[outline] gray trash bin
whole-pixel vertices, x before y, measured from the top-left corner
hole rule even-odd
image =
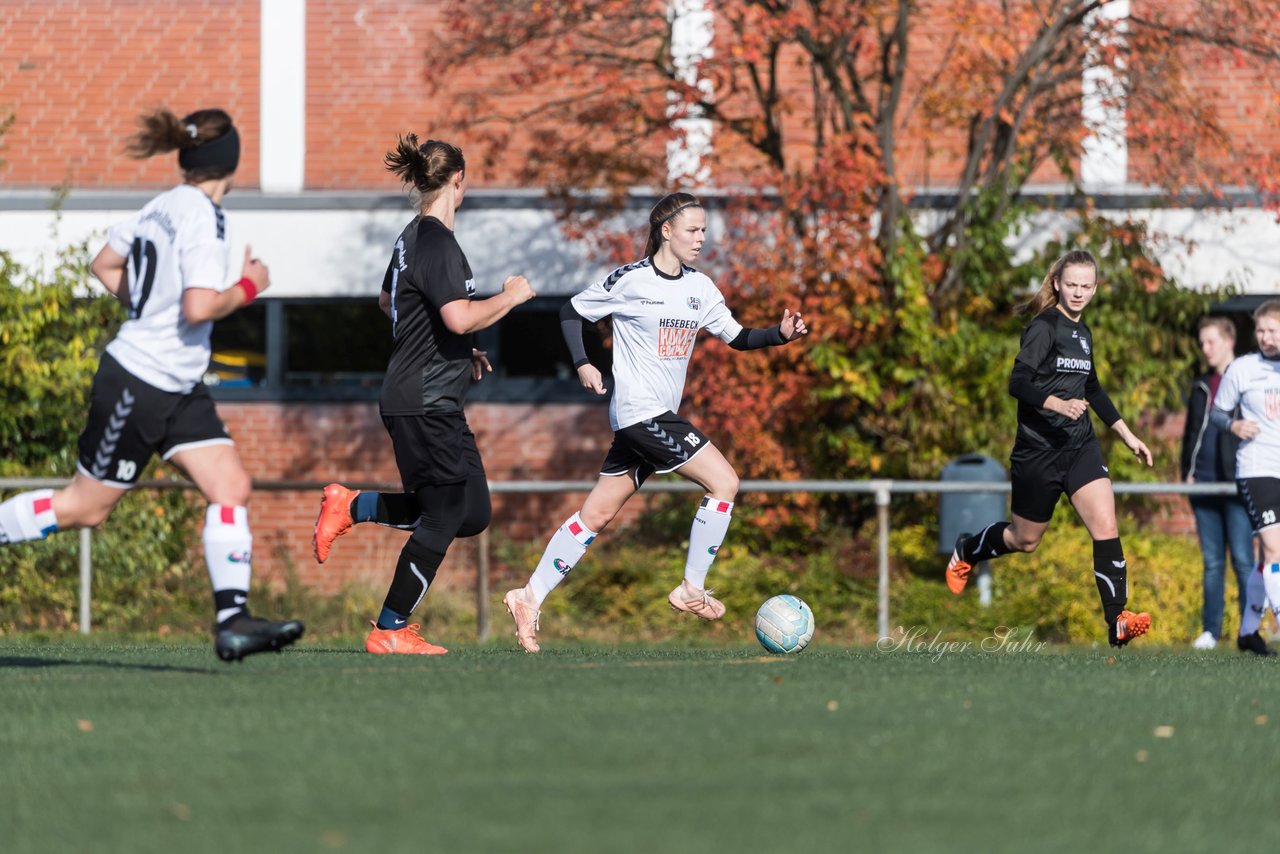
[[[959,492],[940,494],[938,553],[951,554],[958,536],[965,533],[976,533],[991,523],[1007,519],[1007,494],[999,492]],[[1008,479],[1004,467],[996,460],[986,455],[974,453],[955,458],[943,468],[940,480],[945,481],[1004,481]]]

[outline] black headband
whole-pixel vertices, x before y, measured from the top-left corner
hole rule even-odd
[[[235,171],[238,165],[240,154],[240,142],[237,130],[232,126],[225,134],[217,138],[192,147],[180,150],[178,159],[180,167],[185,171],[191,171],[199,169],[209,169],[229,174]]]
[[[694,207],[701,207],[700,201],[692,201],[684,204],[676,208],[676,209],[653,225],[654,228],[658,228],[686,209]]]

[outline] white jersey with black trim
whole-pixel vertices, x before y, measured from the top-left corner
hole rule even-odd
[[[1240,443],[1237,453],[1237,479],[1263,477],[1280,478],[1280,360],[1266,359],[1257,352],[1235,359],[1227,368],[1213,403],[1214,407],[1231,414],[1239,404],[1241,410],[1240,419],[1257,423],[1261,429],[1254,438]]]
[[[189,393],[201,380],[209,364],[212,321],[189,325],[182,312],[182,298],[186,288],[199,287],[221,292],[232,286],[228,282],[229,254],[223,210],[197,187],[183,183],[155,197],[135,215],[109,229],[108,246],[127,259],[128,318],[106,349],[126,370],[143,381],[163,391]]]
[[[657,270],[649,257],[617,269],[572,298],[573,308],[591,323],[613,315],[613,395],[610,405],[610,422],[616,431],[669,411],[676,413],[682,398],[686,374],[698,331],[705,328],[725,342],[732,341],[744,328],[734,319],[722,296],[709,277],[685,266],[678,276],[670,277]]]

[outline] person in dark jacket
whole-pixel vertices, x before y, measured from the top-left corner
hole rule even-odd
[[[1194,379],[1191,387],[1181,452],[1181,475],[1186,483],[1232,483],[1236,476],[1236,452],[1240,440],[1229,431],[1219,429],[1208,418],[1224,372],[1235,356],[1236,331],[1232,321],[1224,317],[1204,317],[1198,325],[1198,339],[1210,371]],[[1237,494],[1227,495],[1194,495],[1190,497],[1203,557],[1203,589],[1202,632],[1191,644],[1197,649],[1213,649],[1222,634],[1226,560],[1229,551],[1237,582],[1238,604],[1241,614],[1246,606],[1246,585],[1249,573],[1254,567],[1253,533],[1247,510]]]

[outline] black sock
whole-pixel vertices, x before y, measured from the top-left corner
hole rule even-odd
[[[214,591],[214,601],[215,613],[223,618],[217,621],[218,628],[224,627],[232,621],[248,613],[246,605],[247,591],[232,589]]]
[[[406,529],[414,527],[418,522],[420,514],[419,504],[413,493],[388,493],[362,492],[350,501],[349,511],[354,523],[373,522],[381,525]]]
[[[1127,604],[1127,569],[1120,538],[1104,540],[1095,540],[1093,544],[1094,572],[1106,622],[1112,626]]]
[[[418,606],[434,579],[445,554],[424,548],[415,536],[409,539],[399,557],[393,579],[384,602],[383,610],[378,622],[378,629],[402,629],[404,623],[383,625],[384,619],[391,615],[400,615],[406,620]]]
[[[979,561],[990,560],[1010,553],[1014,550],[1007,546],[1004,539],[1004,532],[1010,526],[1010,522],[1001,521],[992,524],[978,534],[967,538],[960,544],[960,557],[968,563],[973,564]]]

